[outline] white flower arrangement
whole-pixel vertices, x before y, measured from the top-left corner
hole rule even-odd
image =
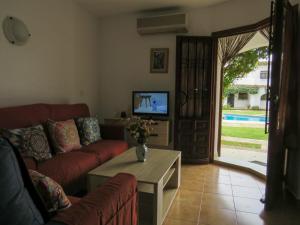
[[[128,124],[127,129],[131,136],[140,144],[145,144],[153,129],[151,124],[155,123],[151,120],[144,120],[139,117],[133,117],[128,119]]]

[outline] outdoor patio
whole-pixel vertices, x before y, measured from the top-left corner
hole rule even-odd
[[[238,121],[229,121],[223,119],[222,124],[221,149],[221,157],[217,158],[217,160],[227,163],[234,164],[240,166],[248,167],[262,174],[266,175],[267,155],[267,151],[268,145],[267,134],[264,133],[264,123],[260,122]],[[237,114],[241,112],[236,111]],[[245,111],[248,115],[250,113]]]

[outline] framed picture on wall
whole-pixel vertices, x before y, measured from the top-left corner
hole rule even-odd
[[[168,67],[169,49],[167,48],[153,48],[151,49],[150,64],[150,73],[168,73]]]

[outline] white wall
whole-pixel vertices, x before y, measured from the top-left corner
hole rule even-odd
[[[249,101],[250,97],[248,94],[248,99],[242,100],[241,100],[238,98],[239,94],[235,94],[234,104],[234,108],[239,109],[248,109],[248,108],[250,104]]]
[[[0,23],[7,16],[14,16],[23,20],[27,25],[32,35],[28,43],[23,46],[15,46],[10,44],[5,38],[1,28],[0,35],[0,74],[1,78],[0,87],[0,107],[34,103],[38,102],[55,103],[85,102],[89,104],[93,113],[98,113],[99,99],[98,89],[100,69],[99,64],[99,20],[75,4],[70,0],[46,0],[42,1],[38,0],[0,0]]]
[[[140,36],[136,30],[136,19],[138,15],[127,14],[119,16],[109,17],[101,19],[101,35],[98,40],[101,44],[101,56],[99,61],[101,66],[101,84],[100,88],[101,104],[101,116],[106,117],[117,115],[123,110],[130,112],[131,102],[131,90],[167,90],[171,92],[171,112],[173,114],[175,82],[175,65],[176,43],[176,34],[171,34],[144,36]],[[250,24],[257,22],[269,16],[269,1],[255,0],[250,1],[246,0],[234,0],[212,7],[197,9],[188,12],[189,16],[190,30],[189,35],[207,36],[212,32]],[[170,49],[169,64],[169,74],[149,74],[150,48],[158,48],[160,47],[166,47]]]
[[[240,85],[257,86],[267,86],[267,79],[261,79],[260,77],[260,73],[264,71],[268,71],[268,66],[266,65],[262,65],[257,68],[249,73],[245,76],[241,78],[234,80],[234,85]]]

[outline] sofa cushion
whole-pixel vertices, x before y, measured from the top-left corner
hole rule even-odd
[[[81,117],[76,119],[76,123],[78,130],[80,138],[81,144],[86,145],[92,144],[93,143],[101,139],[99,122],[97,118],[93,117],[84,117],[86,118]]]
[[[69,120],[56,122],[51,120],[48,120],[47,124],[49,133],[51,140],[56,152],[59,153],[63,153],[71,151],[75,149],[77,149],[81,148],[79,135],[74,119]]]
[[[82,152],[84,152],[96,154],[101,164],[118,155],[122,153],[128,149],[128,143],[124,141],[118,140],[100,140],[100,141],[84,147],[79,150]]]
[[[44,202],[47,209],[49,213],[53,212],[60,211],[70,207],[72,205],[70,201],[66,195],[63,189],[60,185],[50,178],[34,170],[29,170],[29,173],[35,187],[39,193]]]
[[[24,157],[32,157],[38,161],[43,161],[51,158],[52,156],[50,152],[50,149],[46,134],[45,133],[43,128],[41,125],[37,125],[37,126],[25,128],[13,129],[11,130],[3,129],[2,132],[3,135],[10,140],[10,141],[20,152]]]
[[[71,183],[82,176],[86,175],[91,169],[93,169],[99,165],[99,161],[95,155],[90,154],[79,151],[73,151],[62,154],[58,154],[53,158],[39,164],[37,170],[41,173],[53,179],[57,182],[64,187],[66,187]]]
[[[16,156],[13,150],[9,144],[4,139],[0,139],[0,200],[0,208],[1,212],[0,217],[0,224],[5,224],[16,225],[20,224],[27,225],[39,225],[44,223],[42,216],[35,205],[29,193],[28,188],[23,181],[22,175],[20,169]]]

